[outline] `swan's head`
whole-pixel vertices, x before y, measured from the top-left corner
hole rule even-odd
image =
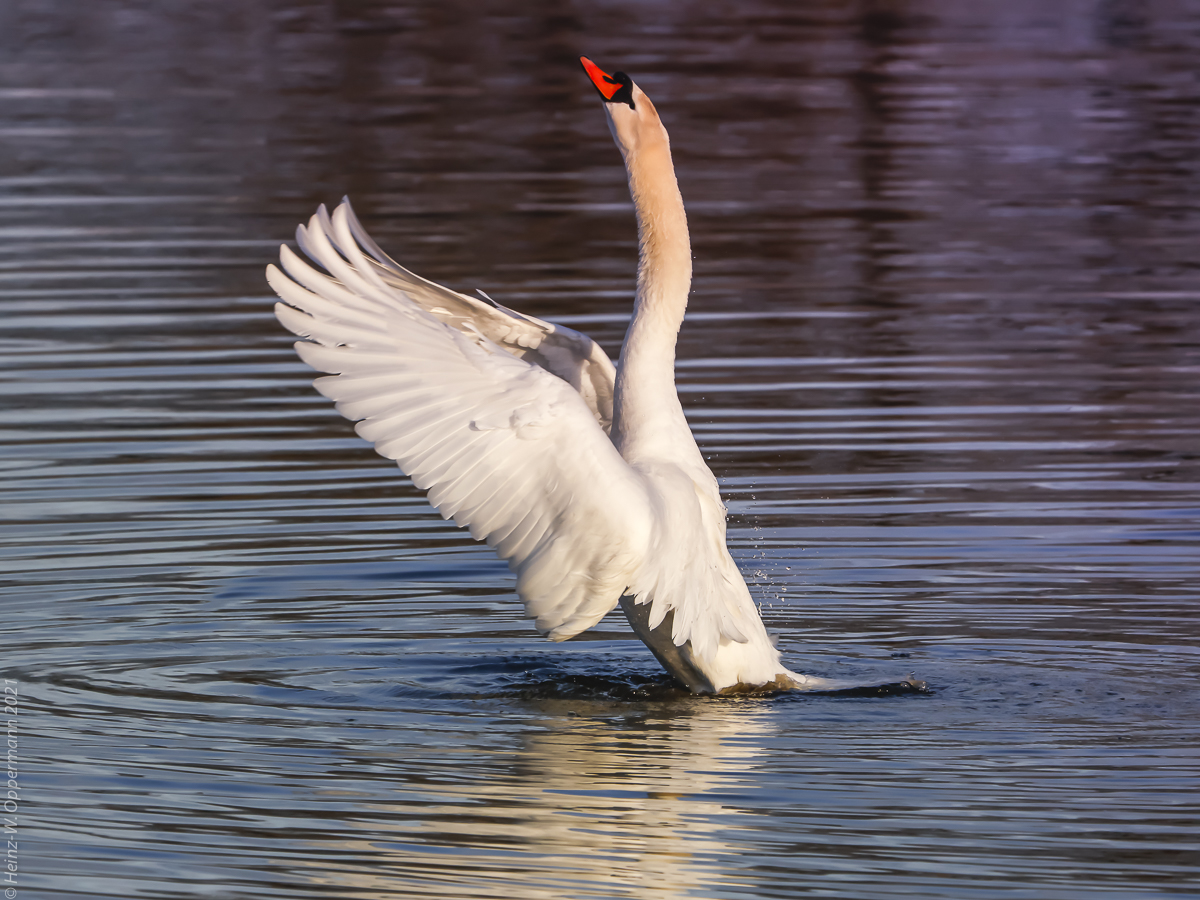
[[[669,143],[667,134],[651,101],[625,73],[619,71],[609,75],[585,57],[580,57],[581,62],[587,75],[602,97],[610,129],[616,143],[624,156],[658,142]]]

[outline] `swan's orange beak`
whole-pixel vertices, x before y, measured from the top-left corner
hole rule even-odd
[[[610,76],[601,69],[589,59],[585,57],[580,57],[580,62],[591,81],[606,102],[619,102],[626,103],[634,109],[632,94],[632,80],[624,73],[619,71]]]
[[[594,85],[606,101],[611,100],[622,85],[602,70],[588,58],[580,57],[581,64]]]

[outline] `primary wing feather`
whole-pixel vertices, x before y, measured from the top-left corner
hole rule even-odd
[[[522,335],[499,331],[493,316],[504,316],[528,337],[537,322],[522,324],[506,312],[489,308],[488,317],[446,316],[426,307],[435,300],[446,310],[447,293],[475,305],[479,303],[420,279],[383,258],[342,204],[332,217],[316,215],[302,236],[301,247],[330,274],[319,273],[284,248],[280,257],[287,275],[272,265],[267,278],[282,298],[275,311],[285,327],[307,340],[296,343],[297,353],[312,367],[331,374],[314,383],[383,455],[394,460],[442,513],[490,544],[518,575],[517,590],[540,631],[555,639],[566,639],[592,626],[614,607],[642,564],[652,516],[643,483],[613,447],[587,394],[511,345]],[[538,328],[543,344],[559,333]]]

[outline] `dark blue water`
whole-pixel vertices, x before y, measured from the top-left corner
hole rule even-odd
[[[1200,897],[1200,462],[1200,5],[1190,2],[565,5],[211,2],[191,8],[15,1],[0,11],[0,357],[4,664],[10,776],[8,882],[19,898],[948,898]],[[632,300],[636,234],[619,158],[576,56],[629,72],[655,101],[670,132],[696,250],[696,289],[679,350],[679,386],[697,438],[728,495],[731,543],[792,668],[828,677],[926,678],[931,694],[700,699],[675,689],[618,616],[568,644],[545,643],[521,617],[508,569],[446,522],[317,395],[274,317],[261,270],[316,205],[348,193],[379,243],[420,274],[591,333],[615,356]]]

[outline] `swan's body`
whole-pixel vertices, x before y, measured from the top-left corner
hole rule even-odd
[[[517,591],[542,634],[563,641],[593,626],[620,602],[634,629],[670,673],[696,693],[758,687],[820,687],[825,683],[785,669],[726,545],[725,507],[685,419],[674,382],[675,345],[690,289],[691,253],[686,220],[665,131],[650,100],[621,73],[611,79],[585,60],[589,74],[604,96],[610,127],[625,160],[639,225],[640,259],[634,312],[616,367],[588,336],[485,303],[418,278],[386,257],[362,229],[346,201],[329,217],[323,207],[297,235],[300,247],[329,274],[318,273],[284,246],[281,270],[269,266],[268,279],[285,303],[275,305],[280,322],[304,339],[295,346],[304,362],[331,375],[315,384],[384,456],[395,460],[440,512],[492,546],[518,576]]]

